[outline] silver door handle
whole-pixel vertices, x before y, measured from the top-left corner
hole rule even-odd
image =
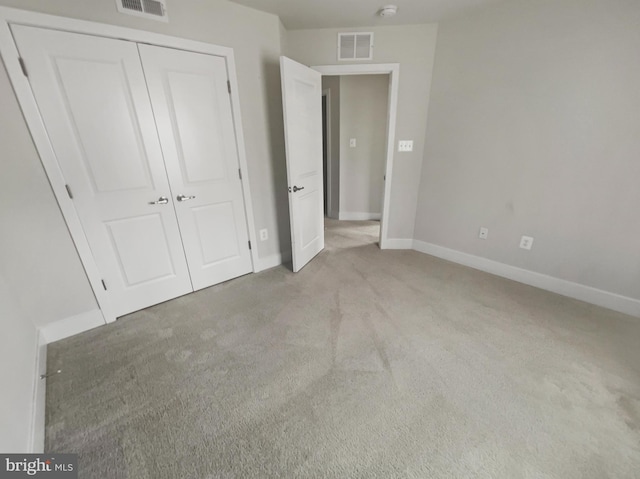
[[[294,194],[296,192],[304,189],[304,187],[300,187],[294,186],[293,189]]]
[[[149,204],[154,205],[161,204],[163,205],[168,203],[169,201],[169,199],[163,196],[162,196],[156,201],[149,202]]]
[[[191,196],[179,195],[175,198],[180,202],[182,202],[197,198],[195,197],[197,196]]]

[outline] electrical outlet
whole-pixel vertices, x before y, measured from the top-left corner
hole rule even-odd
[[[520,248],[528,250],[531,250],[534,239],[533,237],[526,236],[522,236],[521,239],[520,244]]]
[[[261,229],[259,232],[260,239],[261,241],[265,241],[268,240],[268,230],[266,229]]]
[[[355,138],[351,138],[349,142],[349,145],[351,148],[355,148],[357,143]]]
[[[401,152],[409,152],[413,151],[413,141],[411,140],[400,140],[398,144],[398,151]]]
[[[488,237],[488,228],[482,227],[481,226],[479,233],[479,238],[482,239],[487,239]]]

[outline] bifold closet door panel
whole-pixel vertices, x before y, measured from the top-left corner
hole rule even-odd
[[[139,49],[161,144],[193,285],[196,290],[251,272],[252,268],[242,186],[239,174],[238,154],[230,99],[226,61],[222,57],[140,44]]]
[[[131,42],[31,27],[13,25],[12,32],[28,71],[30,84],[63,175],[73,195],[73,201],[92,252],[118,316],[185,294],[193,290],[182,245],[171,194],[143,71],[136,44]]]

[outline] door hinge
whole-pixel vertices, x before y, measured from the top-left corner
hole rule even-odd
[[[248,246],[251,251],[252,248],[251,242],[249,239],[248,244]]]
[[[242,176],[241,169],[238,169],[239,177],[240,180],[242,180]]]
[[[227,82],[228,89],[228,93],[231,94],[231,85],[229,79]]]
[[[70,199],[73,199],[73,195],[70,187],[67,183],[67,185],[65,185],[66,190]]]
[[[22,57],[19,57],[19,62],[24,76],[28,78],[28,73],[26,67],[26,65]]]
[[[105,282],[103,278],[101,281],[101,282],[105,291],[107,291],[107,287]]]

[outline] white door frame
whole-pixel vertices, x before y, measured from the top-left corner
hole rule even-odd
[[[394,158],[395,144],[395,136],[397,112],[399,80],[399,64],[396,63],[392,64],[369,64],[347,65],[334,65],[312,66],[312,68],[324,75],[336,76],[355,75],[388,74],[389,78],[388,110],[387,125],[387,150],[385,172],[385,177],[379,241],[379,245],[381,249],[386,249],[388,242],[388,229],[390,206],[390,197]]]
[[[249,237],[253,247],[251,251],[252,267],[255,273],[258,263],[256,233],[242,125],[235,64],[233,49],[171,36],[116,26],[55,16],[0,6],[0,53],[40,158],[91,285],[105,322],[113,322],[116,318],[109,297],[103,288],[101,277],[73,203],[68,196],[61,170],[50,142],[27,78],[23,73],[19,60],[20,56],[10,30],[10,24],[18,24],[150,44],[224,57],[231,88],[231,103],[240,168],[242,172],[242,186]]]
[[[326,117],[324,126],[326,130],[326,155],[327,167],[326,171],[327,211],[327,216],[332,218],[331,214],[334,210],[333,209],[331,185],[331,162],[332,158],[331,154],[332,146],[332,138],[331,131],[332,127],[331,116],[331,89],[322,89],[322,96],[326,98]]]

